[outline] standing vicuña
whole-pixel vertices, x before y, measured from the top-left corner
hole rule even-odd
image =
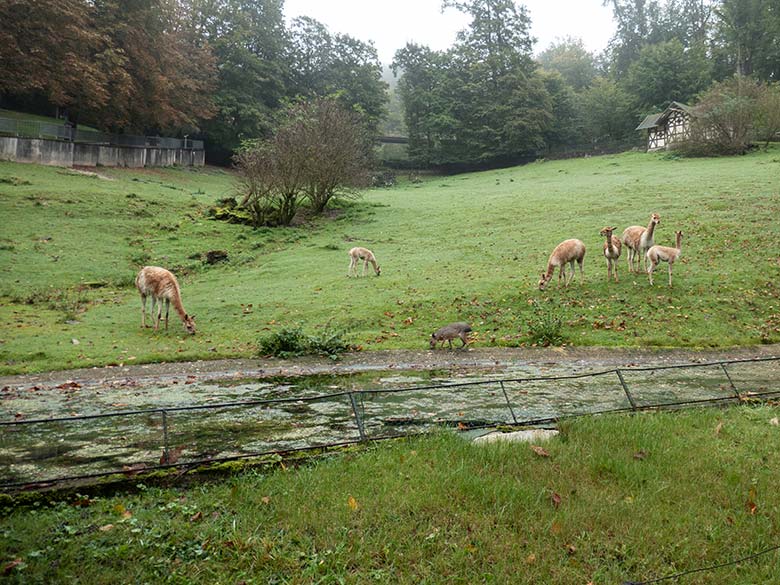
[[[151,314],[154,319],[155,304],[159,303],[154,329],[157,330],[161,319],[163,302],[165,305],[165,328],[168,329],[168,321],[169,309],[172,301],[175,310],[180,317],[187,331],[192,334],[196,333],[194,316],[186,313],[182,304],[179,285],[175,276],[169,271],[163,268],[152,266],[146,266],[140,270],[135,281],[136,286],[141,296],[142,304],[142,327],[146,327],[146,305],[147,297],[152,297]]]
[[[608,268],[608,281],[614,276],[615,282],[618,282],[617,268],[618,264],[618,260],[621,254],[622,246],[620,240],[612,233],[618,228],[614,227],[605,227],[600,231],[600,235],[607,237],[603,247],[603,253],[606,259]]]
[[[578,262],[581,275],[584,279],[583,268],[584,257],[586,251],[584,243],[577,239],[569,239],[560,243],[553,251],[549,259],[546,273],[542,273],[541,278],[538,284],[540,290],[544,290],[551,279],[553,275],[555,268],[559,266],[559,287],[564,276],[564,286],[567,286],[573,280],[575,271],[574,262]],[[565,278],[565,265],[570,263],[571,273],[570,277]]]
[[[647,268],[650,284],[653,285],[653,273],[659,262],[664,261],[668,262],[669,287],[672,287],[672,267],[675,261],[679,259],[681,255],[681,249],[682,231],[676,231],[676,244],[675,248],[657,245],[652,246],[647,252],[646,257],[649,263]]]
[[[631,226],[626,228],[621,237],[622,242],[627,248],[627,257],[629,274],[635,272],[634,267],[634,262],[636,259],[637,267],[636,273],[642,262],[647,250],[654,245],[653,237],[655,227],[660,221],[660,217],[657,213],[653,213],[647,228],[640,226]]]
[[[377,263],[374,254],[368,249],[361,247],[354,247],[349,250],[350,262],[347,277],[351,276],[353,272],[356,277],[358,276],[357,267],[359,261],[363,259],[363,268],[362,275],[365,276],[368,263],[371,263],[377,276],[379,276],[381,272],[381,268]]]

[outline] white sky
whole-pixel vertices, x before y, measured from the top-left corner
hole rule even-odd
[[[295,17],[304,15],[312,17],[326,25],[331,33],[347,34],[363,41],[373,41],[382,63],[389,64],[397,50],[409,42],[426,45],[435,50],[443,50],[453,45],[457,31],[468,26],[469,19],[452,7],[441,13],[441,0],[285,0],[285,15],[288,21]],[[538,39],[533,51],[538,54],[556,40],[569,36],[582,39],[588,51],[598,53],[605,48],[615,29],[610,9],[603,6],[601,0],[516,0],[528,8],[532,23],[531,34]]]

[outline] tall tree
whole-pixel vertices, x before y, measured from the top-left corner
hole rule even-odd
[[[207,153],[213,162],[227,162],[235,149],[246,139],[263,137],[270,134],[273,123],[274,113],[289,94],[289,70],[285,61],[288,38],[284,24],[282,0],[193,0],[194,6],[193,18],[196,28],[211,46],[218,63],[218,80],[214,95],[217,115],[204,126]]]
[[[123,57],[122,71],[129,77],[119,76],[112,85],[112,97],[110,105],[95,113],[102,126],[115,130],[126,130],[138,132],[170,132],[179,129],[196,130],[201,120],[213,116],[211,93],[214,85],[215,65],[210,49],[200,43],[195,31],[189,26],[188,5],[176,0],[94,0],[101,30],[111,44]]]
[[[529,34],[530,22],[524,8],[518,7],[510,0],[448,0],[443,3],[444,8],[453,7],[469,15],[471,19],[470,27],[460,32],[455,46],[447,52],[439,53],[413,44],[396,53],[394,66],[405,73],[399,86],[403,98],[410,141],[409,153],[418,163],[448,166],[488,166],[508,163],[539,152],[544,146],[544,131],[550,123],[551,103],[542,79],[535,73],[531,52],[533,41]]]
[[[721,38],[729,53],[729,59],[736,73],[743,75],[755,75],[766,80],[780,80],[780,6],[776,0],[722,0],[717,10],[720,23],[719,30]]]
[[[18,96],[41,95],[53,105],[68,108],[72,117],[77,118],[81,111],[102,108],[108,101],[110,94],[107,83],[113,69],[124,64],[123,57],[107,45],[97,26],[93,6],[81,0],[7,0],[0,3],[0,94],[13,94]]]
[[[583,41],[578,38],[568,37],[562,41],[552,44],[538,56],[539,63],[546,69],[559,72],[565,82],[575,90],[579,91],[587,87],[598,74],[596,59],[585,47]]]
[[[376,50],[373,45],[343,34],[332,35],[323,24],[309,17],[300,17],[293,20],[290,31],[290,69],[293,82],[292,89],[295,94],[308,97],[323,96],[337,96],[342,105],[354,109],[362,114],[371,129],[375,131],[384,115],[387,101],[387,85],[382,79],[382,69]]]
[[[645,46],[630,67],[625,80],[625,87],[635,98],[639,106],[647,110],[654,109],[663,109],[670,101],[689,102],[709,85],[711,81],[710,65],[707,56],[701,48],[693,47],[686,50],[678,39]]]

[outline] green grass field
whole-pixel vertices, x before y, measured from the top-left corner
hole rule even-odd
[[[562,424],[560,436],[543,445],[548,456],[536,454],[527,444],[473,445],[450,433],[385,443],[304,465],[241,473],[220,482],[165,488],[137,485],[134,492],[95,497],[75,495],[60,503],[16,510],[0,520],[0,561],[6,583],[315,584],[449,584],[453,583],[603,585],[647,580],[736,560],[777,545],[780,507],[777,407],[743,407],[586,418]],[[695,585],[780,583],[780,554],[777,550],[754,559],[668,581]]]
[[[36,122],[41,122],[49,124],[62,125],[64,124],[64,119],[20,112],[0,108],[0,118],[5,118],[21,120],[26,120]],[[83,130],[92,130],[97,131],[94,127],[79,124],[79,128]]]
[[[112,181],[64,169],[0,162],[0,271],[0,372],[13,373],[107,364],[252,356],[259,337],[286,325],[301,324],[308,332],[327,325],[349,329],[349,339],[364,349],[424,348],[432,330],[452,320],[471,321],[478,345],[527,345],[529,321],[535,315],[534,300],[563,317],[566,342],[573,345],[719,347],[780,341],[780,227],[780,147],[741,157],[679,160],[659,154],[636,153],[562,161],[541,162],[509,169],[428,179],[421,183],[368,191],[361,200],[345,204],[326,217],[294,228],[258,230],[209,220],[205,210],[219,198],[233,193],[231,174],[215,169],[98,169]],[[620,259],[620,283],[607,283],[599,230],[606,225],[645,225],[652,211],[662,215],[655,242],[671,246],[675,228],[684,230],[683,259],[675,268],[674,288],[667,287],[664,265],[651,288],[645,275],[627,275],[625,256]],[[179,274],[185,308],[197,317],[198,335],[189,337],[173,314],[168,333],[140,329],[140,302],[132,283],[137,270],[145,264],[162,265]],[[578,277],[568,289],[540,291],[535,286],[554,245],[573,236],[587,243],[584,283]],[[373,249],[383,269],[381,278],[346,279],[347,250],[356,244]],[[228,251],[230,262],[207,266],[202,255],[216,249]]]

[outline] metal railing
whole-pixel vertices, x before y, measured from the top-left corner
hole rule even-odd
[[[79,128],[63,124],[56,124],[33,120],[0,117],[0,135],[8,135],[16,137],[62,140],[78,143],[114,146],[147,147],[194,150],[204,150],[204,143],[200,140],[193,140],[187,137],[181,139],[168,137],[113,134]]]
[[[111,475],[136,473],[184,465],[191,466],[414,435],[442,425],[473,429],[503,425],[539,426],[576,416],[731,403],[750,397],[761,399],[780,397],[779,357],[746,359],[636,368],[619,368],[575,375],[500,379],[386,389],[349,390],[326,394],[118,411],[94,414],[0,422],[0,489],[26,488],[68,481],[94,479]],[[554,407],[544,402],[563,390],[570,401]],[[530,411],[527,405],[535,400],[539,403]],[[693,376],[692,371],[707,371]],[[772,371],[760,369],[772,365]]]

